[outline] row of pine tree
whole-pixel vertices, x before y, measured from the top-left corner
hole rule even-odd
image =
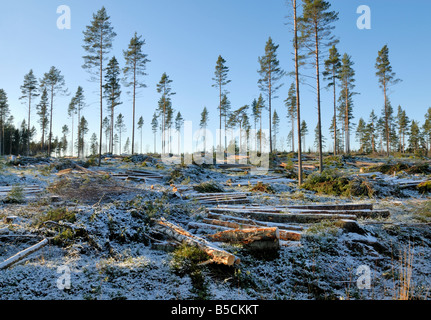
[[[218,149],[226,149],[231,141],[227,141],[226,130],[238,128],[246,132],[245,140],[253,149],[262,151],[262,146],[267,144],[271,153],[277,149],[277,136],[281,119],[273,107],[273,102],[287,75],[293,79],[284,102],[287,114],[285,121],[290,128],[286,146],[298,153],[300,184],[302,175],[301,154],[305,147],[305,137],[308,132],[307,123],[301,119],[300,87],[305,83],[315,88],[317,109],[314,145],[319,155],[320,170],[323,170],[323,150],[328,147],[336,154],[351,152],[351,138],[354,132],[359,145],[359,151],[368,153],[383,152],[389,155],[393,152],[411,152],[429,154],[431,147],[431,107],[427,112],[422,126],[416,120],[410,120],[400,105],[395,116],[387,91],[401,81],[393,71],[389,58],[389,49],[386,45],[378,52],[375,65],[377,82],[382,90],[384,102],[380,118],[373,109],[367,122],[361,117],[356,125],[353,116],[355,89],[355,72],[352,57],[347,53],[340,54],[337,48],[339,41],[334,34],[334,24],[338,19],[338,13],[331,10],[330,2],[322,0],[288,0],[287,4],[291,13],[288,23],[293,34],[293,48],[295,69],[289,73],[281,69],[277,54],[278,45],[269,37],[263,55],[259,57],[259,79],[257,84],[261,94],[250,103],[233,110],[229,98],[229,68],[224,58],[219,55],[216,62],[212,86],[217,89],[218,97],[217,113],[220,133]],[[136,95],[145,86],[146,66],[150,61],[143,51],[145,40],[135,32],[127,48],[123,51],[124,67],[120,69],[120,64],[115,56],[110,57],[113,40],[116,36],[105,8],[103,6],[93,17],[91,22],[84,31],[83,47],[85,51],[83,68],[91,74],[91,79],[99,84],[100,131],[90,136],[89,151],[85,149],[88,124],[82,111],[86,107],[84,89],[80,85],[71,99],[68,109],[71,124],[62,126],[62,137],[53,137],[53,115],[55,96],[69,95],[62,72],[53,66],[39,81],[30,69],[21,87],[21,99],[28,105],[28,119],[24,120],[19,128],[14,127],[7,100],[6,92],[0,88],[0,154],[67,154],[70,148],[72,155],[82,156],[88,152],[98,156],[100,162],[102,153],[136,153],[135,124],[141,133],[140,148],[142,153],[144,120],[142,116],[136,121]],[[175,113],[172,103],[172,80],[164,72],[156,88],[160,98],[151,122],[151,127],[154,134],[154,153],[157,145],[157,132],[161,134],[161,149],[162,153],[173,152],[172,145],[168,142],[173,130],[179,132],[185,121],[180,111]],[[321,92],[324,85],[333,91],[333,117],[330,128],[331,143],[323,136],[321,116]],[[121,104],[122,85],[129,88],[132,99],[131,113],[132,117],[131,136],[122,147],[122,137],[127,127],[122,114],[115,115],[116,107]],[[37,98],[36,107],[41,136],[41,142],[34,142],[36,130],[30,113]],[[205,106],[201,114],[200,128],[206,129],[209,121],[209,111]],[[263,112],[268,114],[269,123],[262,124]],[[253,138],[248,137],[248,133],[253,128],[258,134]],[[263,127],[269,128],[269,135],[264,137]],[[310,67],[314,74],[306,74]],[[315,83],[309,83],[311,77]]]

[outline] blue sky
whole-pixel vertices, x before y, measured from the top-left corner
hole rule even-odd
[[[219,93],[211,86],[217,55],[222,55],[230,69],[229,77],[232,81],[227,87],[233,110],[249,103],[260,94],[257,84],[258,57],[262,55],[269,36],[279,45],[278,56],[282,68],[289,73],[293,68],[291,41],[292,35],[286,25],[289,9],[283,0],[198,0],[86,1],[80,0],[8,1],[0,0],[0,85],[8,94],[11,111],[18,124],[27,116],[27,108],[18,99],[24,75],[32,68],[39,79],[53,65],[61,70],[69,90],[73,95],[80,84],[84,88],[87,104],[84,114],[90,125],[89,137],[93,132],[98,133],[99,119],[97,84],[88,81],[90,75],[82,68],[84,51],[82,47],[83,31],[96,11],[105,5],[117,35],[111,55],[115,55],[123,67],[124,63],[122,53],[135,31],[146,40],[145,51],[151,61],[147,67],[147,75],[144,80],[148,87],[142,90],[137,102],[137,116],[143,115],[145,122],[144,149],[154,149],[150,123],[159,98],[155,87],[164,71],[173,81],[173,107],[181,112],[186,120],[192,120],[197,130],[200,112],[205,105],[210,113],[210,129],[215,130],[218,125],[217,109]],[[357,95],[354,99],[354,123],[364,116],[366,121],[373,108],[379,116],[383,105],[383,95],[378,85],[374,66],[378,51],[387,43],[390,50],[390,60],[394,70],[402,82],[393,88],[390,97],[394,109],[399,105],[406,109],[409,117],[423,122],[423,117],[431,103],[430,76],[431,72],[429,32],[431,28],[431,2],[423,0],[406,1],[396,0],[331,0],[332,8],[340,14],[334,33],[340,40],[338,47],[340,53],[347,52],[355,63]],[[315,93],[307,86],[302,86],[302,116],[308,124],[310,135],[307,139],[307,146],[312,142],[316,120]],[[281,118],[280,136],[287,136],[289,128],[284,103],[292,78],[286,77],[281,81],[285,84],[278,92],[279,98],[272,102]],[[61,135],[61,127],[65,124],[72,125],[66,110],[72,96],[56,98],[53,126],[55,134]],[[329,139],[329,128],[332,115],[332,97],[330,91],[322,90],[323,133]],[[367,5],[371,8],[372,30],[359,30],[355,24],[359,16],[355,11],[359,5]],[[57,8],[62,4],[71,8],[71,30],[57,29]],[[128,125],[124,140],[131,134],[131,100],[123,87],[123,103],[115,112],[124,114]],[[38,128],[36,112],[33,108],[32,123]]]

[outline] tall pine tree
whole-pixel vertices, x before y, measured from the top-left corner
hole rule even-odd
[[[100,118],[99,151],[99,167],[101,164],[102,149],[103,115],[103,69],[104,71],[103,63],[106,59],[106,56],[110,51],[112,47],[112,42],[116,35],[110,23],[110,18],[107,14],[106,10],[103,6],[96,14],[93,14],[93,19],[90,24],[83,33],[84,35],[84,43],[83,47],[87,54],[88,55],[83,56],[84,62],[83,68],[90,71],[98,70],[97,72],[93,72],[93,80],[99,80],[100,98]]]
[[[320,77],[321,73],[320,68],[320,62],[322,53],[325,49],[333,46],[337,41],[332,34],[334,28],[333,23],[338,20],[338,13],[329,10],[331,6],[329,2],[321,0],[303,0],[303,16],[299,19],[299,23],[301,34],[301,42],[308,50],[307,54],[313,59],[312,65],[314,65],[316,73],[317,110],[318,115],[317,132],[319,160],[319,171],[323,172],[323,143],[321,117],[321,100]]]
[[[272,139],[272,100],[276,98],[275,94],[277,91],[283,84],[277,84],[285,74],[283,70],[279,67],[279,61],[277,58],[277,50],[279,46],[274,44],[270,36],[265,47],[265,54],[258,59],[260,67],[258,71],[260,76],[258,83],[259,87],[262,92],[266,93],[268,100],[269,122],[269,133],[270,153],[272,153],[272,146],[273,148]]]
[[[132,128],[131,153],[134,154],[135,128],[135,118],[136,100],[137,90],[142,88],[146,88],[146,84],[139,78],[146,75],[146,64],[151,61],[147,59],[148,55],[143,53],[142,49],[145,44],[145,40],[135,32],[135,33],[130,42],[127,51],[122,51],[126,62],[123,71],[125,76],[126,82],[126,87],[133,87],[132,96]]]
[[[380,87],[383,91],[384,97],[384,121],[386,137],[386,151],[388,157],[390,154],[390,134],[389,117],[388,94],[388,90],[391,86],[395,84],[402,80],[396,78],[396,74],[392,71],[392,67],[389,60],[389,48],[385,44],[382,49],[378,52],[378,56],[376,60],[375,68],[377,69],[376,76],[377,76]]]

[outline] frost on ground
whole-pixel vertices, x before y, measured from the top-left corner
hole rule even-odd
[[[428,193],[396,184],[429,179],[429,173],[360,173],[359,168],[343,163],[335,163],[332,169],[352,177],[362,175],[373,189],[372,196],[349,196],[299,189],[286,169],[277,168],[264,177],[252,177],[244,170],[217,169],[212,166],[165,166],[152,158],[105,159],[101,167],[87,166],[81,162],[75,167],[71,161],[55,160],[41,163],[36,161],[11,164],[4,162],[0,165],[0,186],[5,188],[20,185],[22,189],[2,194],[0,209],[0,263],[45,238],[49,239],[49,245],[0,271],[0,299],[101,300],[123,299],[136,300],[203,299],[233,300],[276,299],[431,299],[431,204]],[[372,203],[376,209],[390,209],[390,218],[358,219],[359,229],[351,230],[333,221],[323,221],[306,225],[299,246],[282,246],[277,252],[265,253],[250,251],[245,246],[222,243],[221,247],[241,258],[241,263],[232,267],[206,263],[203,254],[182,245],[175,247],[162,245],[166,239],[152,230],[152,219],[163,217],[187,229],[188,222],[199,222],[206,214],[207,205],[186,198],[203,182],[209,182],[226,192],[233,191],[250,193],[251,204],[274,205],[350,203]],[[142,170],[163,176],[163,179],[119,179],[112,174],[123,174],[129,170]],[[272,188],[250,191],[259,179]],[[39,193],[25,193],[28,185],[38,185],[43,191]],[[70,276],[70,287],[63,282],[66,275]],[[189,230],[204,238],[205,232]]]

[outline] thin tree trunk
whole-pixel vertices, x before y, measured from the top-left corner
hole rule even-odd
[[[346,79],[345,86],[345,105],[346,103],[345,110],[345,141],[346,147],[345,145],[346,154],[348,154],[350,153],[350,149],[349,130],[349,112],[348,93],[348,84]]]
[[[385,121],[386,135],[387,155],[388,157],[390,156],[389,137],[390,139],[389,125],[388,112],[387,103],[386,86],[386,82],[385,80],[383,84],[384,88],[384,99],[385,117]]]
[[[49,134],[48,151],[48,157],[52,156],[51,155],[51,150],[52,132],[52,124],[53,106],[53,101],[54,89],[52,85],[51,90],[51,98],[50,115],[50,130]]]
[[[337,114],[336,109],[336,89],[335,76],[335,72],[333,69],[333,85],[334,97],[333,95],[334,101],[334,116],[333,120],[334,126],[334,155],[337,155],[337,129],[336,118]]]
[[[297,17],[297,11],[296,0],[293,0],[294,22],[294,40],[295,62],[295,70],[296,92],[297,118],[298,142],[298,185],[301,186],[303,182],[302,156],[301,139],[301,127],[300,106],[300,102],[299,79],[299,69],[298,52]],[[305,135],[304,137],[304,145],[305,143]]]
[[[99,149],[99,161],[98,166],[100,167],[101,165],[102,149],[103,135],[102,137],[103,131],[103,89],[103,78],[102,80],[103,74],[103,35],[101,32],[100,39],[100,50],[99,54],[100,72],[99,76],[100,78],[100,122]]]
[[[28,123],[28,138],[27,151],[27,155],[30,155],[30,131],[31,127],[30,123],[31,113],[31,91],[30,89],[29,96],[29,106]]]
[[[322,138],[321,117],[321,111],[320,90],[320,80],[319,59],[319,47],[318,34],[317,25],[315,25],[315,41],[316,53],[315,51],[316,57],[316,68],[317,90],[317,98],[318,120],[318,137],[319,143],[318,147],[319,151],[319,172],[322,173],[323,171],[323,163]]]
[[[134,63],[134,75],[133,94],[133,116],[132,135],[132,156],[134,153],[134,148],[135,124],[135,110],[136,92],[136,60]],[[142,146],[141,147],[142,149]]]

